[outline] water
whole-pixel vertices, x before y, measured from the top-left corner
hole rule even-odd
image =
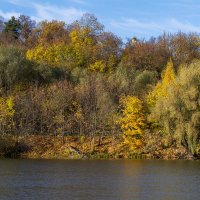
[[[185,200],[200,199],[200,161],[169,161],[127,160],[129,161],[121,160],[114,161],[104,160],[31,160],[0,160],[0,200],[75,200],[158,200]]]

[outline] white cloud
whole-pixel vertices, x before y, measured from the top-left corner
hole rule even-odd
[[[81,17],[86,11],[72,7],[57,6],[52,4],[46,3],[37,3],[33,1],[21,0],[8,0],[9,2],[10,3],[18,6],[22,6],[26,8],[32,9],[32,14],[31,18],[39,22],[39,21],[44,20],[54,20],[52,19],[65,21],[68,23],[72,22],[72,21]],[[84,3],[84,1],[82,0],[71,0],[78,3]],[[16,13],[17,15],[20,13]]]
[[[71,0],[72,2],[80,4],[86,4],[86,2],[82,0]]]
[[[139,20],[127,18],[125,18],[120,21],[111,21],[111,25],[116,28],[118,28],[124,30],[134,31],[136,33],[148,33],[153,31],[156,32],[160,32],[160,33],[164,31],[171,32],[183,31],[186,32],[200,32],[200,26],[196,26],[186,21],[187,22],[182,22],[177,20],[173,18],[166,20],[162,21],[162,23],[150,22],[143,22]]]
[[[13,16],[18,17],[20,16],[20,13],[16,12],[3,12],[1,9],[0,11],[0,16],[4,18],[5,19],[9,19]]]
[[[168,23],[168,28],[172,30],[173,31],[179,30],[189,32],[200,32],[200,26],[196,26],[186,21],[187,22],[181,22],[175,19],[170,19]]]
[[[33,17],[36,21],[40,21],[46,19],[46,20],[50,20],[55,19],[65,21],[68,23],[71,22],[76,19],[82,16],[85,12],[79,9],[73,8],[74,7],[68,8],[55,6],[48,4],[46,5],[33,3],[32,5],[35,10],[36,13],[35,14]]]
[[[24,5],[25,1],[24,3],[22,0],[8,0],[9,3],[15,5]]]
[[[151,29],[151,30],[154,29],[159,29],[161,28],[160,25],[153,22],[148,22],[150,23],[145,22],[141,22],[141,21],[135,19],[125,18],[123,20],[119,22],[120,21],[112,21],[111,24],[112,26],[122,29],[129,30],[134,28],[137,29],[141,30],[142,28],[142,30]]]
[[[163,0],[162,5],[170,7],[186,8],[189,9],[199,9],[200,5],[196,2],[193,0],[181,0],[177,1],[179,0],[173,1],[173,0],[171,1],[164,1]]]

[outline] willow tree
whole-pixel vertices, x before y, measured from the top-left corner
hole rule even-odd
[[[193,154],[198,153],[200,145],[200,61],[191,64],[189,67],[185,66],[181,67],[177,76],[175,79],[174,84],[170,85],[167,91],[167,96],[164,96],[158,100],[154,108],[151,113],[151,117],[159,123],[161,128],[163,132],[163,136],[167,138],[170,145],[180,145],[184,146],[187,150]]]

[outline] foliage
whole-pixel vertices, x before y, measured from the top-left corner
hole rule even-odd
[[[47,64],[53,67],[61,66],[62,64],[63,58],[65,54],[65,52],[69,52],[68,51],[67,47],[61,44],[54,44],[52,45],[47,47],[43,45],[39,45],[33,49],[27,51],[27,59],[37,61],[35,62]]]
[[[196,152],[196,148],[198,147],[200,135],[199,136],[200,120],[200,85],[200,66],[199,61],[193,63],[189,66],[182,66],[180,70],[178,75],[175,80],[175,84],[171,84],[168,89],[168,95],[163,97],[159,99],[151,113],[151,118],[156,119],[162,128],[164,136],[167,140],[169,145],[174,143],[178,145],[182,145],[193,154]]]
[[[158,37],[158,46],[164,50],[168,55],[168,59],[170,55],[170,57],[172,57],[176,69],[178,69],[179,65],[184,64],[182,63],[187,64],[191,63],[193,59],[198,59],[200,58],[199,49],[200,45],[199,40],[199,35],[196,33],[191,33],[187,34],[182,32],[179,32],[174,34],[167,33],[169,34],[164,33],[162,36]]]
[[[7,132],[7,131],[11,129],[12,124],[12,120],[15,112],[14,108],[14,104],[13,97],[11,96],[9,97],[1,97],[0,100],[0,129],[1,133]]]
[[[149,92],[150,92],[157,81],[157,74],[156,72],[144,70],[145,71],[143,71],[137,76],[136,77],[134,83],[134,87],[135,93],[139,96],[143,97]]]
[[[192,33],[187,34],[183,33],[165,34],[148,40],[130,39],[127,43],[123,43],[121,39],[113,33],[105,31],[103,26],[94,15],[86,13],[80,19],[68,24],[62,21],[44,21],[37,23],[28,16],[21,15],[17,18],[13,17],[7,20],[0,18],[0,128],[2,133],[25,134],[38,134],[55,135],[67,132],[82,140],[81,145],[85,145],[86,140],[92,152],[101,147],[106,136],[113,138],[112,146],[117,138],[124,141],[119,144],[122,152],[128,147],[132,154],[136,154],[140,151],[156,151],[165,148],[171,148],[170,153],[175,148],[184,149],[192,154],[199,153],[200,146],[199,137],[199,61],[200,56],[199,45],[199,35]]]
[[[48,22],[44,21],[42,22],[41,23],[39,31],[38,29],[39,34],[38,39],[38,44],[33,48],[28,50],[27,53],[27,59],[35,61],[41,63],[45,63],[51,66],[57,66],[61,65],[63,56],[67,50],[67,48],[65,44],[66,40],[65,29],[65,23],[63,22],[54,21]]]
[[[11,35],[12,36],[16,39],[18,39],[18,38],[20,34],[21,26],[19,19],[17,19],[13,16],[12,15],[11,19],[6,22],[5,21],[5,26],[4,31]]]
[[[169,86],[169,85],[173,84],[173,83],[175,79],[175,75],[173,63],[171,59],[170,59],[167,64],[166,68],[162,74],[162,80],[158,82],[153,91],[148,94],[147,98],[147,102],[150,107],[155,106],[156,102],[160,99],[158,98],[164,97],[168,95],[167,93],[167,89]]]
[[[34,74],[32,73],[33,71],[32,64],[28,61],[26,59],[24,51],[21,49],[16,48],[11,46],[12,47],[8,47],[0,46],[0,86],[3,87],[10,88],[15,84],[17,84],[21,82],[25,82],[32,79],[32,78]]]
[[[19,35],[20,41],[22,41],[24,43],[26,42],[32,33],[32,32],[35,27],[36,23],[34,20],[30,20],[32,19],[28,16],[22,15],[20,15],[18,19],[20,24],[20,37]]]
[[[164,47],[160,45],[156,39],[152,38],[148,41],[142,40],[141,41],[133,38],[133,40],[131,40],[127,43],[125,48],[123,52],[122,60],[122,64],[127,67],[132,67],[138,70],[151,70],[156,71],[160,73],[166,64],[169,57],[169,54],[166,49],[162,48]]]
[[[141,147],[142,145],[142,140],[143,130],[145,126],[145,116],[143,112],[143,107],[142,103],[137,97],[133,96],[125,96],[127,97],[122,97],[120,101],[122,106],[122,116],[119,120],[118,122],[120,125],[123,132],[124,143],[129,145],[131,149],[136,149]]]

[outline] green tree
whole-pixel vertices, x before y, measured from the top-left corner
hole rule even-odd
[[[4,31],[9,34],[16,39],[18,39],[20,35],[21,27],[21,25],[19,19],[17,19],[13,16],[12,15],[11,19],[9,19],[6,23],[5,21],[5,26]]]
[[[157,81],[157,73],[152,71],[144,70],[146,71],[142,71],[138,76],[137,75],[134,81],[134,90],[136,95],[141,97],[144,98],[146,97],[146,93],[147,95],[152,89],[155,85],[155,84]]]
[[[48,65],[34,63],[26,59],[26,53],[24,49],[13,47],[15,46],[0,46],[0,87],[1,87],[7,90],[12,89],[18,86],[23,85],[27,85],[27,86],[34,83],[38,83],[50,82],[54,77],[53,71],[51,69]]]

